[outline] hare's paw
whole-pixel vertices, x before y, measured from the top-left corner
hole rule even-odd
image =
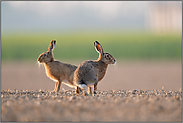
[[[88,91],[83,91],[83,96],[87,96],[90,95],[86,92]]]
[[[82,92],[81,87],[80,89],[77,85],[76,92],[76,94],[80,94],[78,93]]]
[[[77,94],[81,93],[80,92],[77,88],[76,93]]]
[[[54,93],[59,92],[59,90],[57,89],[55,89],[50,92]]]
[[[97,91],[95,89],[94,94],[97,94]]]
[[[51,92],[55,92],[55,88],[54,90],[50,91]]]

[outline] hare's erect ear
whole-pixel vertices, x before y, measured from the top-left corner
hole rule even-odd
[[[101,45],[98,41],[95,41],[94,44],[95,48],[97,52],[103,54],[103,49]]]
[[[51,52],[54,50],[56,42],[56,40],[52,40],[50,43],[50,45],[48,47],[48,51]]]

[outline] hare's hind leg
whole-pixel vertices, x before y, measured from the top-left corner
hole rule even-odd
[[[56,92],[57,90],[57,89],[59,82],[55,82],[55,87],[53,91],[51,92]]]
[[[92,87],[88,87],[89,94],[92,94]]]
[[[78,93],[82,92],[82,89],[77,86],[76,91],[76,93]]]
[[[62,81],[60,79],[57,87],[57,92],[59,92],[61,85]]]
[[[81,89],[77,86],[76,90],[76,94],[77,92],[79,94]]]
[[[97,88],[97,84],[99,83],[95,83],[94,85],[93,92],[95,94],[97,94],[97,90],[96,92]]]
[[[59,92],[61,84],[62,81],[58,80],[59,81],[55,83],[55,87],[54,91],[57,92]]]

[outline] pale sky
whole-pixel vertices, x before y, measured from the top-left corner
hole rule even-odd
[[[33,31],[40,30],[58,30],[62,31],[67,30],[73,30],[83,29],[87,30],[94,29],[92,30],[103,29],[103,30],[118,29],[124,30],[131,29],[145,29],[145,15],[149,8],[149,5],[155,1],[1,1],[1,31],[25,31],[29,30]],[[166,1],[161,1],[162,4],[166,3]]]
[[[144,12],[146,8],[148,3],[145,1],[50,1],[1,1],[1,14],[2,30],[15,29],[44,29],[58,29],[62,30],[76,28],[74,29],[87,28],[132,28],[138,27],[143,28],[143,24]]]

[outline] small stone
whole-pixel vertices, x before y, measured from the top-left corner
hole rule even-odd
[[[75,96],[71,96],[69,99],[70,102],[76,99],[76,97]]]

